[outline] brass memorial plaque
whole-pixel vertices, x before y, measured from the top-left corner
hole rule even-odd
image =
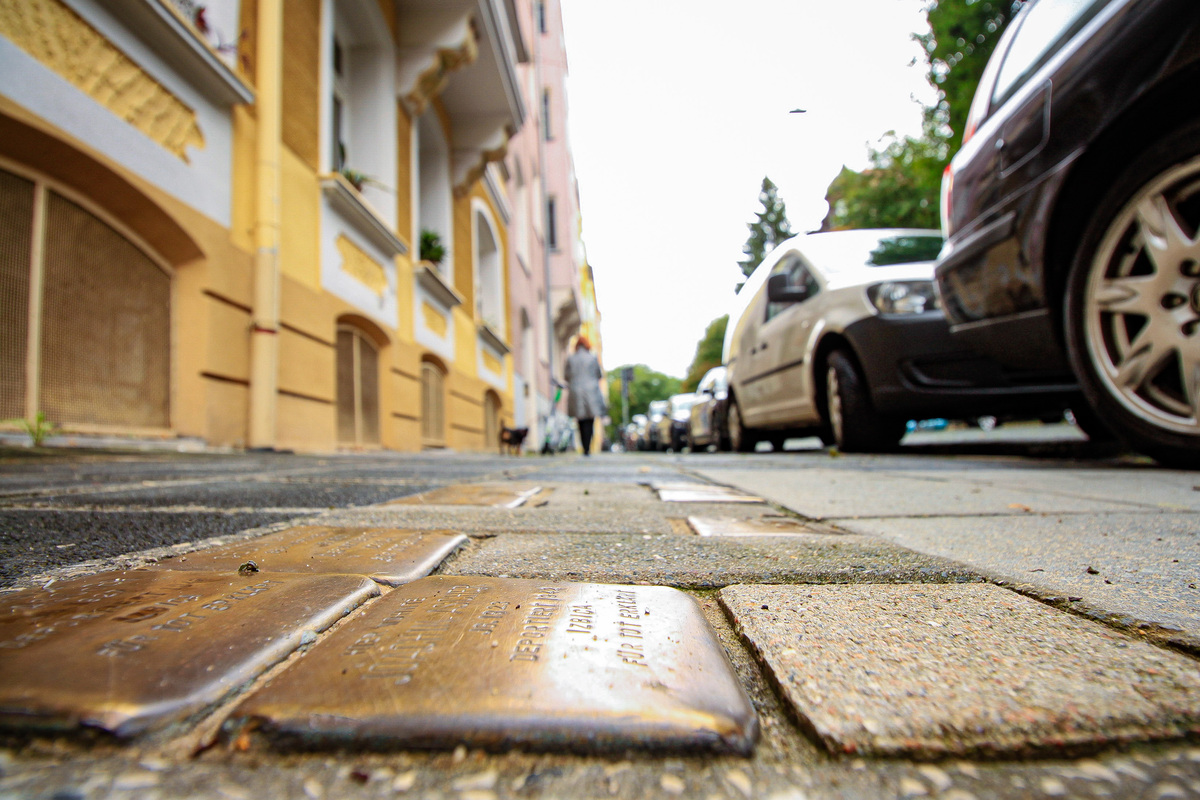
[[[138,570],[103,574],[53,583],[46,588],[18,591],[0,599],[0,725],[11,728],[59,729],[100,728],[124,738],[199,711],[251,679],[298,647],[305,634],[323,630],[380,590],[366,577],[347,575],[214,575],[206,573]]]
[[[758,734],[757,717],[723,650],[694,599],[674,588],[434,575],[399,587],[311,650],[301,660],[239,706],[231,719],[260,731],[284,746],[473,747],[584,751],[659,748],[698,748],[749,754]]]
[[[548,495],[551,490],[544,490],[541,486],[502,482],[495,483],[463,484],[444,487],[430,491],[408,496],[387,503],[384,505],[453,505],[486,506],[513,509],[528,503],[536,497]]]
[[[211,572],[236,573],[240,566],[251,560],[262,576],[286,572],[363,574],[380,583],[393,586],[428,575],[450,554],[468,540],[466,536],[448,531],[423,532],[378,528],[310,526],[299,527],[251,540],[244,541],[163,561],[158,567],[173,570],[202,570]]]
[[[718,485],[695,483],[650,483],[651,488],[657,492],[661,501],[667,502],[714,503],[763,503],[763,498],[745,494],[735,489]]]
[[[788,517],[776,516],[758,517],[749,519],[714,517],[705,517],[689,516],[686,521],[696,534],[703,537],[745,537],[786,536],[824,534],[829,532],[809,529],[797,520]]]

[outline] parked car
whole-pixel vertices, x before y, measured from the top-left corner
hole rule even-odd
[[[646,449],[653,451],[665,449],[665,445],[661,444],[660,437],[661,423],[669,409],[668,399],[649,402],[647,414],[646,441]]]
[[[723,366],[718,366],[707,371],[698,384],[696,392],[698,399],[691,407],[688,433],[688,445],[690,450],[698,452],[714,444],[719,450],[729,450],[726,429],[726,412],[728,405],[727,369]]]
[[[994,361],[977,355],[951,339],[933,289],[933,260],[943,245],[940,232],[927,230],[856,230],[798,236],[779,245],[749,277],[732,312],[723,347],[729,386],[727,429],[732,449],[749,452],[763,438],[779,447],[788,437],[815,435],[845,451],[882,451],[898,445],[908,419],[960,418],[1025,409],[1033,416],[1049,407],[1061,412],[1072,398],[1072,384],[1032,387],[1014,382]]]
[[[700,398],[694,393],[681,393],[672,396],[667,400],[668,408],[657,424],[657,446],[660,451],[672,450],[678,452],[682,451],[687,442],[687,432],[689,427],[691,407]]]
[[[642,414],[634,414],[631,418],[630,422],[626,429],[626,446],[629,451],[639,451],[647,449],[647,429],[648,419],[646,415]]]
[[[967,122],[963,145],[943,180],[943,227],[948,239],[935,270],[951,329],[958,340],[1025,374],[1077,379],[1095,417],[1089,424],[1088,407],[1072,409],[1085,429],[1097,430],[1097,421],[1138,449],[1169,465],[1200,468],[1200,102],[1200,6],[1193,0],[1032,0],[1006,30],[982,75]]]

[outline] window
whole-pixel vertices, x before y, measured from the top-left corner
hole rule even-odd
[[[332,144],[331,163],[334,171],[339,171],[347,166],[347,117],[346,112],[347,82],[342,43],[335,37],[332,44],[332,57],[333,89],[331,103],[331,140]]]
[[[792,288],[805,288],[809,298],[819,292],[819,285],[806,264],[799,256],[794,254],[784,257],[771,271],[770,275],[784,274],[788,275],[788,285]],[[766,320],[770,320],[795,303],[776,303],[768,302],[766,309]]]
[[[539,33],[543,34],[547,33],[547,12],[544,0],[539,0],[536,4],[536,8],[537,24]]]
[[[992,94],[992,107],[1003,103],[1010,97],[1068,41],[1107,4],[1108,0],[1042,0],[1028,8],[1016,24],[1020,26],[1012,39],[1000,68]]]
[[[476,278],[475,285],[476,319],[487,325],[499,336],[505,336],[504,311],[504,293],[501,257],[497,236],[489,215],[482,206],[475,208],[474,223]]]
[[[359,329],[347,326],[338,329],[337,342],[337,436],[339,444],[353,446],[375,445],[380,443],[378,353],[374,343]]]
[[[552,141],[551,110],[550,89],[544,89],[542,94],[541,109],[541,118],[543,139],[547,141]]]
[[[556,229],[556,202],[555,198],[551,197],[547,199],[546,214],[547,236],[547,246],[551,249],[557,249],[558,245]]]
[[[443,447],[445,443],[444,382],[443,373],[439,367],[430,361],[423,361],[421,369],[421,388],[422,394],[421,417],[422,445],[429,447]]]
[[[41,411],[51,423],[164,429],[170,426],[171,275],[127,236],[88,209],[35,180],[0,170],[0,419],[27,417]],[[30,323],[31,300],[41,323]]]

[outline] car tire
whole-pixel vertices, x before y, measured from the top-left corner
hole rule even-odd
[[[727,427],[731,451],[744,453],[754,452],[758,439],[752,429],[744,427],[739,407],[736,401],[731,401],[728,408],[727,417]]]
[[[854,358],[845,350],[833,350],[827,360],[825,419],[824,428],[829,432],[835,447],[844,452],[881,452],[895,449],[906,430],[904,421],[888,419],[878,414],[871,403],[866,384]]]
[[[1168,466],[1200,469],[1200,246],[1195,242],[1200,233],[1200,125],[1194,123],[1163,138],[1130,163],[1101,198],[1085,229],[1068,275],[1065,302],[1065,328],[1068,356],[1090,406],[1104,425],[1129,445]]]

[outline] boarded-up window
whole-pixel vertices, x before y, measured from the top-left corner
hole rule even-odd
[[[445,446],[444,378],[440,368],[429,362],[423,362],[421,373],[422,399],[421,417],[423,445],[434,447]]]
[[[357,446],[380,444],[378,353],[376,346],[364,333],[354,328],[344,327],[339,329],[337,340],[337,418],[338,438],[339,444]]]

